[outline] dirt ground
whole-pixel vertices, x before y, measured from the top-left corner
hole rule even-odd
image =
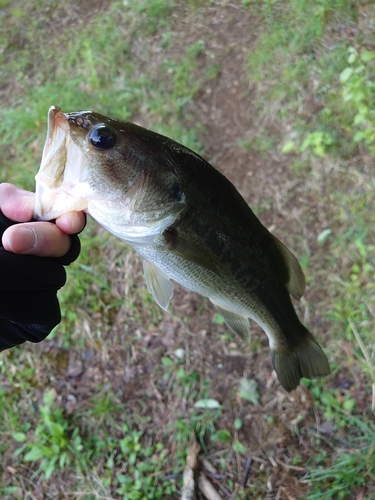
[[[187,354],[185,369],[211,381],[210,397],[225,406],[216,427],[231,430],[248,449],[248,456],[234,453],[228,461],[229,474],[238,486],[243,478],[246,461],[251,456],[253,464],[246,489],[251,492],[253,480],[264,483],[263,498],[302,498],[306,487],[300,480],[306,472],[304,468],[290,463],[298,453],[304,462],[309,456],[313,440],[311,436],[321,424],[313,409],[309,392],[301,387],[289,395],[280,387],[272,367],[267,340],[260,327],[252,323],[253,346],[244,345],[237,339],[228,343],[224,341],[225,327],[212,322],[214,311],[207,300],[176,286],[170,312],[164,315],[156,327],[149,326],[150,318],[145,316],[138,324],[131,320],[125,308],[118,310],[107,333],[110,340],[105,356],[98,352],[93,360],[82,360],[82,353],[72,354],[66,367],[66,385],[57,389],[78,407],[84,405],[84,401],[99,381],[107,380],[126,404],[134,408],[147,398],[148,408],[154,427],[163,428],[179,414],[185,416],[190,403],[183,395],[178,397],[171,389],[174,382],[173,373],[167,381],[157,376],[161,358],[170,355],[181,345]],[[185,30],[180,42],[188,44],[202,38],[206,41],[206,51],[201,55],[203,67],[209,58],[221,68],[218,78],[210,82],[190,106],[190,111],[207,131],[201,139],[205,150],[204,156],[231,180],[251,206],[259,212],[262,222],[291,248],[302,251],[301,240],[315,234],[315,228],[301,227],[299,214],[309,210],[312,194],[307,192],[302,180],[293,178],[283,158],[275,153],[247,151],[238,144],[239,138],[252,142],[262,127],[273,134],[278,133],[277,122],[271,120],[272,110],[267,114],[270,118],[259,123],[255,102],[255,87],[246,74],[246,54],[254,44],[259,28],[256,19],[243,9],[229,5],[208,8],[210,16],[202,17],[199,24],[190,24],[188,20],[176,24],[176,29]],[[131,288],[131,280],[143,280],[140,259],[131,253],[126,267],[131,270],[124,280],[123,269],[110,268],[108,278],[119,287],[120,296],[124,287]],[[257,380],[260,396],[260,405],[254,405],[240,399],[237,394],[240,377]],[[313,331],[319,328],[319,317],[309,317],[306,306],[297,306],[301,317],[306,320]],[[238,432],[233,430],[234,419],[240,417],[244,427]],[[127,338],[138,335],[138,342],[130,347]],[[313,292],[308,290],[305,301],[314,301]],[[209,452],[217,452],[217,445],[209,446]],[[112,252],[107,250],[108,263],[113,259]],[[223,498],[231,498],[222,491]]]
[[[246,460],[251,457],[253,462],[246,488],[249,493],[262,491],[263,499],[302,499],[307,489],[302,479],[306,471],[303,464],[317,445],[315,438],[318,432],[329,432],[327,423],[320,420],[308,390],[302,386],[288,395],[280,386],[272,366],[267,339],[261,328],[252,322],[252,345],[245,345],[238,339],[231,339],[224,325],[213,322],[214,310],[207,300],[176,285],[169,313],[158,312],[158,317],[142,316],[142,298],[132,295],[133,283],[143,281],[141,259],[133,253],[125,255],[122,268],[115,265],[119,251],[108,246],[105,251],[108,272],[107,279],[112,282],[112,293],[121,297],[126,293],[140,311],[138,321],[126,307],[114,309],[110,320],[103,318],[99,312],[95,318],[86,318],[82,311],[82,325],[93,337],[99,328],[108,340],[105,350],[96,351],[94,338],[92,350],[70,350],[64,359],[51,340],[39,348],[51,359],[51,374],[38,374],[40,386],[53,383],[65,406],[67,413],[84,411],[86,402],[95,391],[98,384],[108,385],[126,405],[152,417],[152,426],[163,430],[176,415],[187,415],[192,403],[185,394],[172,390],[177,378],[173,372],[168,379],[159,376],[161,359],[170,356],[181,346],[185,351],[185,373],[198,372],[202,380],[208,379],[212,382],[209,396],[225,406],[216,427],[231,431],[247,449],[247,454],[233,453],[227,459],[228,474],[238,489],[244,476]],[[239,138],[251,142],[260,135],[280,138],[284,135],[271,107],[262,120],[256,105],[256,88],[246,72],[246,55],[253,46],[261,29],[256,18],[246,10],[227,3],[226,5],[206,7],[206,15],[190,23],[188,19],[176,21],[175,30],[182,32],[180,51],[187,44],[204,38],[207,49],[200,55],[202,66],[216,62],[221,68],[218,78],[210,81],[189,106],[189,111],[207,132],[200,140],[204,146],[204,157],[231,180],[266,226],[299,256],[307,249],[314,251],[317,233],[326,227],[325,212],[321,208],[321,192],[310,189],[301,175],[293,176],[284,157],[277,153],[277,147],[272,147],[267,153],[240,147]],[[319,303],[321,290],[308,288],[304,298],[296,307],[301,319],[324,341],[324,326],[317,307],[309,305]],[[257,406],[238,397],[238,384],[241,377],[256,380],[261,402]],[[207,457],[214,463],[221,445],[208,443]],[[233,428],[234,418],[241,418],[244,426],[238,431]],[[234,498],[231,493],[216,485],[223,498]],[[137,120],[144,126],[146,117],[138,116]],[[300,458],[296,466],[294,459],[298,454]],[[202,381],[198,391],[203,394]],[[171,454],[174,445],[170,443]]]

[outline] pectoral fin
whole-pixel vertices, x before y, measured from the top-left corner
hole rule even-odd
[[[289,292],[292,296],[298,300],[301,298],[305,290],[306,284],[305,276],[299,263],[296,258],[288,248],[275,237],[272,235],[274,239],[275,243],[277,247],[280,252],[286,266],[287,266],[289,273],[289,279],[286,284]]]
[[[194,263],[217,274],[218,274],[217,266],[213,263],[205,253],[193,244],[181,238],[175,234],[171,231],[166,230],[164,233],[165,238],[168,246],[168,250],[184,259]]]
[[[157,303],[162,309],[167,310],[170,300],[173,295],[173,285],[169,278],[160,270],[150,263],[144,260],[143,265],[147,287],[149,291],[152,295]]]
[[[248,342],[250,339],[250,327],[248,318],[228,310],[220,306],[211,299],[210,300],[215,306],[218,312],[223,318],[227,326],[235,333],[239,335],[241,339]]]

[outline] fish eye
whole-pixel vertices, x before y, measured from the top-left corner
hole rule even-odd
[[[105,150],[112,149],[116,143],[116,132],[110,127],[106,125],[98,125],[90,130],[88,137],[89,143],[96,149],[101,150]]]

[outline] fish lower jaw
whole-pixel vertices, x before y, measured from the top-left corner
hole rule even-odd
[[[163,233],[165,229],[173,223],[175,219],[175,214],[167,216],[159,220],[149,222],[136,217],[132,211],[123,209],[119,213],[109,212],[93,202],[89,201],[88,207],[87,211],[91,218],[97,222],[105,229],[131,246],[137,251],[137,247],[144,247],[153,244],[154,240]]]
[[[75,199],[68,195],[63,196],[60,192],[57,196],[50,196],[47,198],[39,198],[37,193],[35,200],[34,213],[34,218],[38,220],[42,220],[46,221],[55,219],[68,212],[73,211],[82,211],[86,210],[88,206],[88,202],[86,198]]]

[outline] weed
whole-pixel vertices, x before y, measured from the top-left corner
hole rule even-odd
[[[335,141],[333,136],[331,133],[322,131],[314,131],[316,132],[307,133],[304,138],[301,144],[297,145],[294,141],[290,141],[285,144],[282,149],[282,153],[287,153],[292,151],[298,154],[303,152],[307,150],[311,150],[316,156],[322,157],[328,153]]]
[[[0,85],[3,102],[0,138],[2,149],[2,181],[9,180],[32,190],[45,136],[47,108],[53,103],[68,111],[89,108],[124,119],[133,119],[202,152],[205,133],[194,115],[195,101],[205,94],[207,81],[218,77],[220,70],[215,51],[217,32],[232,13],[244,8],[257,13],[262,24],[248,26],[258,37],[248,57],[248,78],[239,83],[256,87],[253,122],[261,125],[255,130],[240,130],[238,144],[245,151],[260,153],[261,169],[269,163],[269,152],[289,142],[293,171],[280,170],[284,178],[296,180],[294,192],[299,198],[300,220],[307,245],[301,262],[308,270],[307,311],[319,305],[310,321],[317,328],[324,324],[330,339],[326,344],[333,369],[339,371],[343,358],[358,379],[357,360],[363,365],[363,383],[373,380],[374,248],[373,182],[368,164],[362,164],[362,155],[373,155],[373,46],[359,36],[342,35],[356,23],[356,8],[351,0],[320,0],[208,2],[190,0],[188,9],[200,9],[192,23],[185,2],[164,0],[102,3],[100,13],[82,11],[80,3],[39,0],[33,3],[0,1],[4,29],[0,33]],[[192,431],[196,432],[204,454],[211,454],[228,477],[228,487],[235,490],[242,459],[249,448],[245,428],[259,417],[259,401],[269,406],[266,423],[276,436],[279,430],[278,411],[288,418],[289,399],[252,380],[263,356],[264,344],[255,334],[250,351],[256,350],[255,365],[237,366],[215,385],[201,367],[215,369],[216,359],[212,350],[193,352],[165,344],[161,327],[174,321],[156,307],[144,286],[140,264],[130,252],[89,225],[81,236],[82,250],[79,260],[68,268],[68,285],[59,293],[64,321],[42,346],[17,348],[1,357],[0,370],[2,484],[0,494],[10,498],[32,496],[16,475],[10,477],[4,464],[14,463],[14,440],[18,445],[18,460],[40,476],[36,480],[51,497],[64,497],[65,492],[57,491],[67,478],[72,494],[88,498],[116,496],[123,499],[164,498],[177,496],[177,484],[162,481],[166,470],[180,474],[184,467]],[[307,382],[316,415],[331,422],[338,436],[334,443],[314,435],[313,411],[307,414],[299,441],[293,440],[293,465],[307,467],[311,498],[328,498],[371,494],[374,430],[367,414],[356,420],[361,404],[349,389],[345,394],[317,381]],[[49,352],[75,350],[87,349],[88,342],[94,359],[87,362],[87,370],[98,370],[99,388],[92,379],[88,396],[82,396],[85,385],[67,383],[64,368],[58,378],[59,387],[73,387],[83,398],[69,417],[60,408],[53,392],[47,392],[40,408],[35,406],[39,391],[49,387],[52,380]],[[283,485],[293,480],[292,495],[306,498],[299,477],[292,477],[293,469],[275,479],[281,483],[278,493],[269,491],[267,466],[254,470],[250,494],[256,498],[284,494]],[[264,192],[253,208],[277,225],[279,220],[273,194]],[[222,402],[220,392],[233,376],[242,381],[235,396]],[[220,330],[218,342],[229,345],[234,337],[214,315],[212,330]],[[243,56],[237,33],[228,46],[231,55]],[[284,446],[269,440],[261,444],[277,454]],[[351,362],[338,347],[344,339]],[[184,311],[187,337],[191,314]],[[248,490],[237,494],[237,498],[248,498]],[[279,174],[277,165],[267,184]],[[284,210],[291,211],[292,198]],[[196,317],[203,311],[197,304]],[[306,448],[311,458],[306,465]],[[227,368],[221,362],[219,374]]]
[[[351,436],[347,438],[347,441],[343,447],[337,450],[332,466],[328,467],[321,467],[310,472],[306,479],[312,488],[307,497],[309,500],[313,500],[322,498],[333,499],[333,498],[342,500],[353,497],[354,492],[367,486],[371,483],[372,472],[375,465],[375,428],[373,423],[367,424],[360,419],[355,417],[350,417],[346,420],[351,424],[352,428]],[[368,499],[372,495],[370,486]]]
[[[248,139],[240,139],[237,141],[238,145],[246,151],[253,151],[265,154],[273,147],[274,143],[273,139],[269,136],[267,130],[262,129],[257,132],[257,136],[256,136],[250,140]]]
[[[166,482],[162,483],[158,481],[158,474],[165,459],[167,454],[167,450],[163,449],[163,445],[159,443],[153,446],[145,447],[141,442],[142,432],[124,428],[127,434],[119,442],[121,457],[126,465],[123,471],[116,476],[118,484],[117,493],[123,496],[124,499],[138,500],[146,500],[150,498],[161,499],[166,495],[174,493],[176,489],[174,484]]]
[[[79,455],[83,448],[82,440],[76,427],[71,434],[69,431],[69,425],[67,421],[63,416],[63,411],[54,404],[55,399],[55,395],[53,391],[47,391],[43,397],[43,403],[39,408],[41,422],[36,426],[34,434],[34,441],[26,443],[17,450],[16,455],[23,455],[22,460],[26,462],[33,462],[40,461],[40,465],[35,474],[43,473],[45,479],[49,479],[56,470],[65,468],[73,464],[77,465],[79,469]],[[14,434],[14,439],[18,442],[23,442],[27,440],[27,435],[23,433],[18,432]]]
[[[361,235],[349,233],[344,239],[351,251],[351,264],[346,275],[339,278],[332,277],[337,280],[337,294],[332,311],[329,312],[329,316],[345,333],[347,339],[353,340],[353,333],[350,321],[354,322],[364,333],[365,342],[371,342],[371,326],[373,322],[371,311],[374,305],[374,268],[371,262],[371,256],[375,249],[374,245],[370,244],[365,232]]]
[[[133,423],[131,428],[126,423],[122,423],[120,436],[116,439],[108,434],[102,439],[98,433],[89,436],[85,436],[65,418],[62,410],[55,404],[55,393],[51,390],[43,396],[43,403],[40,407],[40,421],[37,425],[34,432],[34,439],[29,441],[30,433],[17,432],[12,435],[16,442],[23,443],[16,453],[23,462],[33,462],[38,464],[34,476],[42,474],[46,480],[60,470],[74,468],[78,474],[82,474],[94,458],[105,460],[102,483],[109,485],[108,478],[113,485],[117,493],[125,498],[140,500],[145,500],[149,498],[162,498],[176,491],[174,483],[166,483],[158,480],[158,474],[166,457],[167,452],[161,443],[145,446],[143,442],[144,432],[136,429]]]
[[[171,0],[141,0],[131,7],[137,12],[145,15],[149,21],[148,27],[146,33],[154,34],[161,26],[165,25],[173,10],[175,3]],[[125,5],[128,5],[127,1]]]
[[[366,50],[359,52],[353,47],[348,48],[338,45],[336,50],[338,58],[332,67],[336,69],[336,74],[322,75],[327,80],[327,84],[322,82],[315,92],[317,101],[323,100],[326,104],[319,113],[319,121],[314,118],[312,122],[316,128],[318,121],[320,129],[311,131],[311,125],[303,124],[300,129],[293,132],[297,137],[286,142],[282,149],[282,153],[294,152],[298,154],[310,150],[316,155],[322,157],[330,153],[340,154],[345,157],[351,152],[356,144],[360,145],[363,151],[367,151],[370,155],[375,156],[375,114],[372,104],[375,98],[375,85],[374,80],[375,68],[374,64],[375,52]],[[350,65],[345,67],[343,55],[349,51],[347,61]],[[341,88],[333,82],[341,82]],[[338,93],[341,93],[342,99],[337,99]],[[332,81],[328,83],[330,77]]]
[[[371,155],[375,156],[375,110],[373,106],[375,98],[375,51],[362,51],[360,54],[355,48],[350,47],[348,60],[349,66],[344,69],[340,75],[340,80],[342,84],[342,94],[344,101],[351,105],[353,112],[353,121],[349,123],[347,129],[353,136],[354,143],[362,143],[368,150]]]

